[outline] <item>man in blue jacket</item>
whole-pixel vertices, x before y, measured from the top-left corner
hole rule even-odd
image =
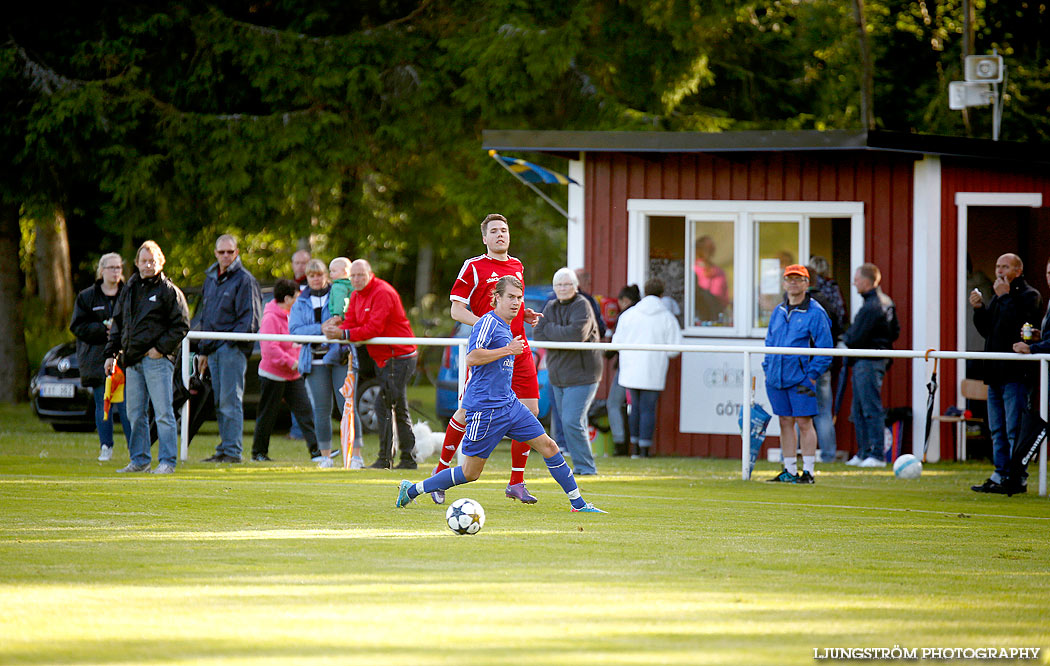
[[[821,377],[830,367],[832,357],[768,354],[763,361],[767,392],[773,411],[779,418],[784,469],[771,482],[812,484],[817,443],[813,417],[818,411],[816,388]],[[831,348],[833,344],[830,318],[822,306],[808,294],[809,273],[806,267],[794,263],[785,269],[783,279],[786,294],[783,302],[774,309],[764,343],[769,347]],[[797,474],[797,450],[800,438],[803,461],[803,473]]]
[[[242,266],[235,236],[224,234],[217,239],[215,249],[216,262],[207,270],[197,322],[195,329],[204,331],[258,333],[262,309],[261,295],[257,280]],[[198,346],[200,373],[210,366],[216,409],[216,415],[221,440],[214,454],[202,462],[241,462],[243,430],[243,398],[247,360],[253,350],[253,343],[218,340],[202,340]]]

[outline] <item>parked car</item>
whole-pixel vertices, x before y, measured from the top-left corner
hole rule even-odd
[[[458,408],[458,361],[460,346],[445,348],[436,386],[436,410],[439,418],[447,422]],[[539,400],[539,418],[545,424],[549,425],[551,402],[551,391],[545,359],[546,349],[532,348],[533,358],[536,363],[540,395]],[[546,286],[525,286],[525,307],[531,308],[537,312],[541,312],[546,301],[553,296],[551,288]],[[469,338],[471,327],[458,322],[448,337]],[[526,338],[532,340],[532,327],[526,324]]]
[[[95,429],[93,389],[81,386],[75,342],[67,342],[54,346],[44,355],[37,374],[30,379],[30,395],[34,411],[41,420],[50,424],[57,431],[89,432]]]

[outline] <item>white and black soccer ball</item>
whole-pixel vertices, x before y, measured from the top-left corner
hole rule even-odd
[[[462,498],[453,502],[446,511],[446,519],[448,527],[459,535],[474,535],[482,529],[485,519],[485,514],[481,505],[475,500],[467,498]]]
[[[905,454],[900,456],[894,461],[893,469],[896,477],[902,479],[916,479],[920,477],[922,472],[922,462],[912,454]]]

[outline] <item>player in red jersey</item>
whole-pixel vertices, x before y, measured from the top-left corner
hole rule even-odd
[[[499,214],[489,214],[481,224],[482,240],[487,249],[486,253],[465,261],[451,291],[451,316],[457,321],[471,326],[492,309],[492,291],[500,277],[511,275],[524,282],[522,262],[509,255],[510,231],[506,218]],[[529,308],[522,308],[510,324],[512,334],[525,341],[525,350],[515,358],[512,388],[516,396],[533,414],[538,416],[539,392],[536,368],[528,342],[525,338],[524,323],[534,325],[541,315]],[[512,468],[506,496],[530,504],[538,501],[525,488],[524,471],[530,450],[529,444],[511,440]],[[435,474],[451,466],[464,434],[465,411],[461,406],[449,421]],[[434,502],[440,504],[445,500],[444,490],[430,493]]]

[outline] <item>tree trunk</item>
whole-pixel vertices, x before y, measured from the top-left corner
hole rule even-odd
[[[423,297],[430,293],[433,268],[433,247],[429,242],[425,242],[420,245],[417,258],[415,288],[415,304],[421,304]]]
[[[20,402],[28,399],[28,360],[24,334],[23,291],[19,258],[20,233],[18,204],[2,204],[0,208],[0,322],[5,322],[0,328],[0,402]]]
[[[56,326],[68,327],[72,312],[74,297],[72,285],[69,245],[65,213],[61,205],[55,205],[53,218],[47,221],[41,220],[37,222],[36,245],[36,270],[38,279],[39,293],[44,303],[47,320]]]
[[[870,130],[875,129],[874,103],[874,80],[873,65],[869,37],[865,27],[864,0],[853,0],[853,12],[857,31],[861,65],[860,90],[860,101],[861,123],[864,128]]]

